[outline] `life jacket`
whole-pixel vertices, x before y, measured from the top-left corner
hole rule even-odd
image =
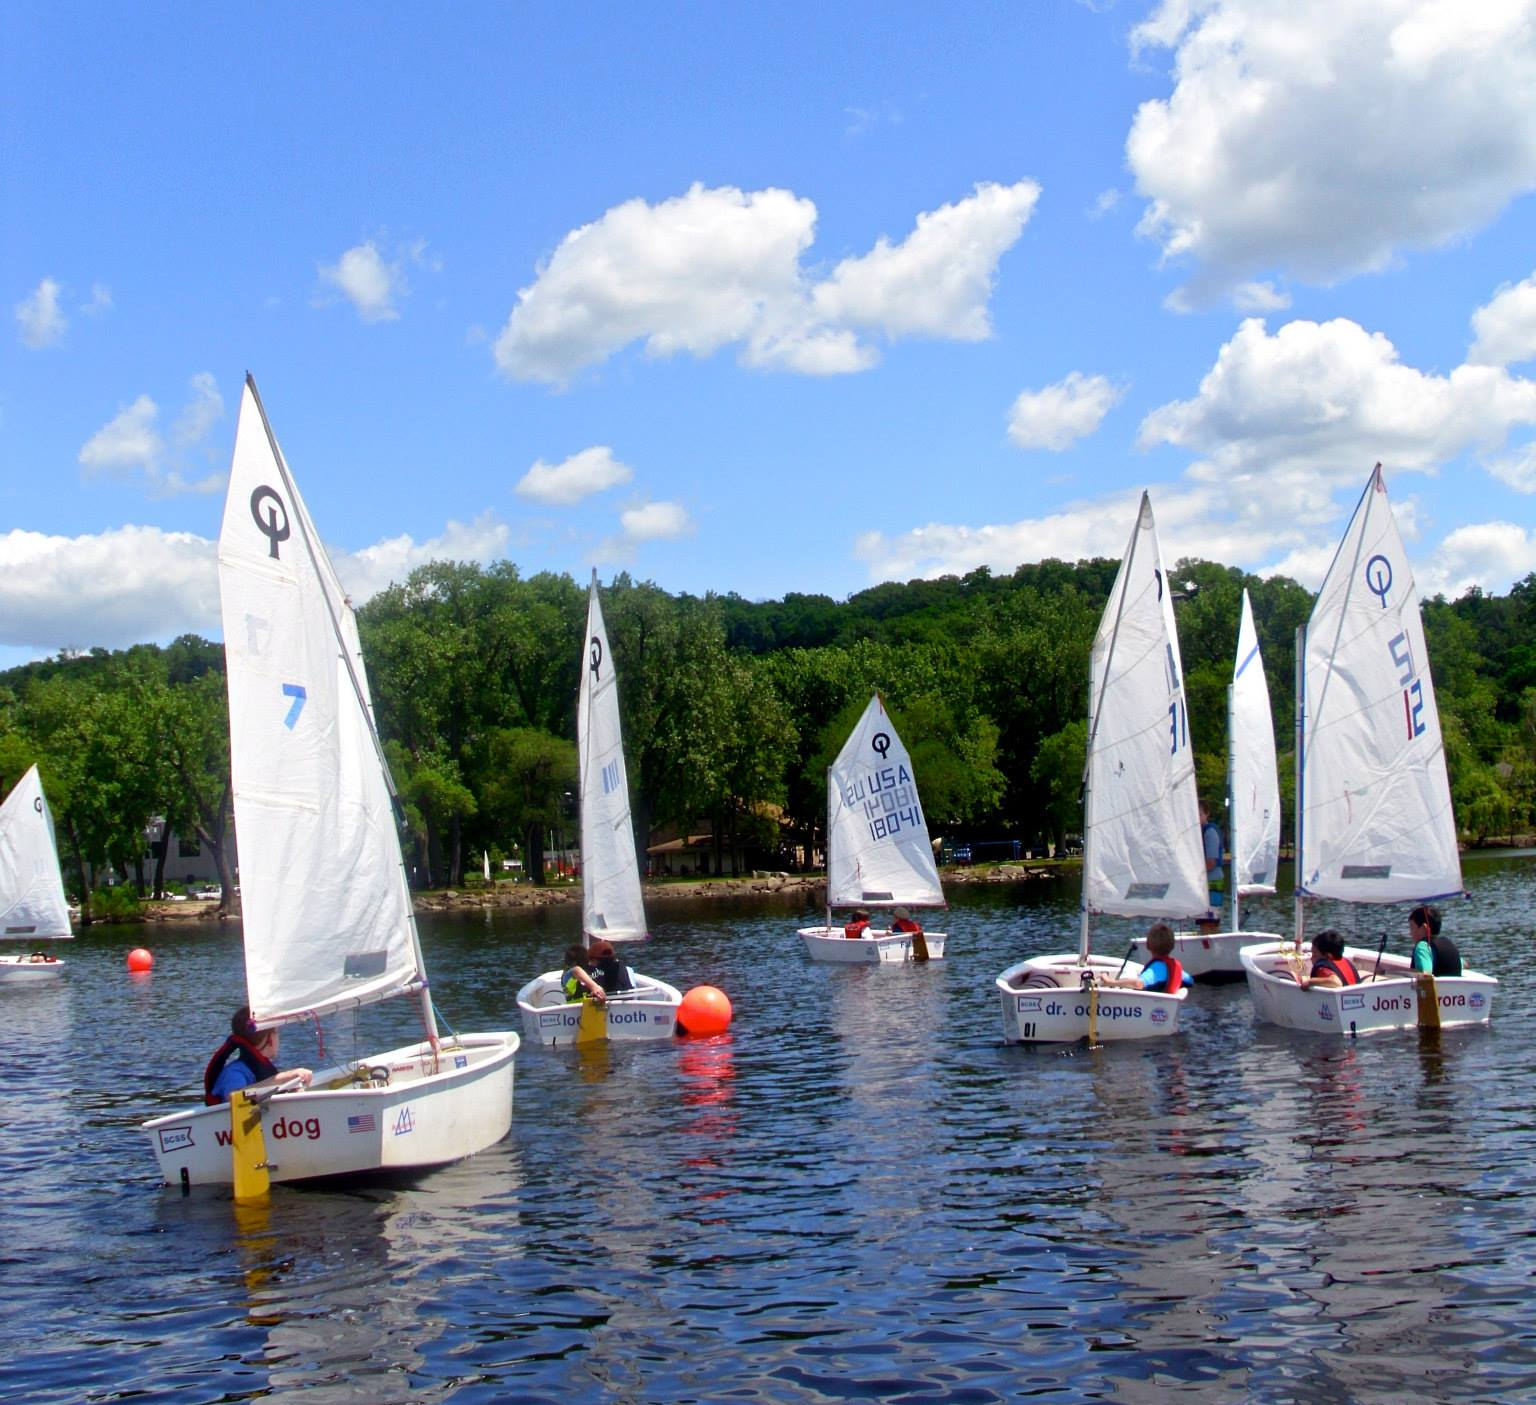
[[[899,918],[892,921],[890,930],[894,932],[913,933],[919,933],[924,930],[919,923],[909,918]]]
[[[566,972],[562,980],[561,989],[567,1003],[575,1003],[581,1001],[586,993],[586,989],[575,974],[576,967],[572,967]]]
[[[1347,986],[1361,983],[1356,969],[1347,957],[1338,958],[1318,957],[1314,962],[1311,974],[1314,979],[1320,972],[1330,972],[1337,976],[1343,985]]]
[[[1433,959],[1433,975],[1437,977],[1447,976],[1458,977],[1463,974],[1462,961],[1458,948],[1450,938],[1442,934],[1427,939]]]
[[[1181,963],[1171,955],[1154,959],[1163,961],[1168,973],[1164,983],[1145,988],[1151,991],[1159,991],[1176,994],[1182,989],[1183,973]]]
[[[844,937],[851,939],[861,938],[867,930],[869,925],[868,920],[860,920],[846,925],[844,931]]]
[[[251,1069],[254,1075],[253,1082],[273,1077],[278,1071],[275,1065],[262,1054],[253,1043],[240,1036],[231,1033],[210,1060],[205,1070],[204,1081],[205,1105],[217,1105],[224,1100],[212,1094],[214,1085],[230,1057],[234,1057]]]

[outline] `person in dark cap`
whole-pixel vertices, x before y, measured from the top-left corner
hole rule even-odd
[[[634,989],[632,974],[627,966],[618,960],[613,944],[608,940],[599,938],[592,942],[589,952],[593,967],[593,974],[607,996]]]

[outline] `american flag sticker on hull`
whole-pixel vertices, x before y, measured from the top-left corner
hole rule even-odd
[[[349,1133],[370,1133],[376,1130],[375,1117],[371,1114],[351,1116],[347,1117],[347,1128]]]

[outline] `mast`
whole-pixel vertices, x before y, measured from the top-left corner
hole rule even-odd
[[[1302,870],[1305,817],[1304,772],[1305,723],[1305,662],[1307,627],[1305,623],[1297,627],[1295,647],[1295,780],[1293,876],[1294,940],[1299,950],[1304,931],[1303,878]]]
[[[1230,931],[1240,931],[1240,898],[1236,861],[1239,851],[1239,809],[1236,791],[1237,749],[1236,736],[1236,681],[1227,688],[1227,791],[1226,802],[1228,822],[1228,855],[1230,902]]]

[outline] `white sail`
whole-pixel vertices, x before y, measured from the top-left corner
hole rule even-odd
[[[828,772],[828,906],[945,906],[945,902],[909,756],[877,693],[871,700]]]
[[[1085,811],[1083,893],[1085,913],[1187,918],[1208,910],[1208,892],[1181,661],[1173,617],[1171,589],[1161,560],[1150,501],[1143,493],[1138,519],[1093,643]]]
[[[17,940],[67,939],[73,936],[59,866],[53,821],[35,764],[20,779],[0,808],[0,936]]]
[[[617,683],[600,605],[595,571],[590,585],[586,640],[578,705],[578,741],[580,765],[583,925],[586,935],[616,941],[643,939],[647,933],[633,832],[621,732]]]
[[[1306,631],[1302,687],[1301,825],[1297,891],[1307,896],[1384,903],[1428,900],[1461,892],[1462,883],[1440,723],[1426,649],[1416,588],[1378,465],[1372,474],[1315,603]]]
[[[1274,893],[1280,842],[1280,803],[1271,704],[1247,589],[1243,590],[1237,652],[1229,700],[1230,802],[1229,821],[1233,880],[1238,895]]]
[[[424,979],[387,776],[372,724],[371,706],[353,614],[248,381],[244,388],[218,553],[229,701],[234,808],[237,821],[248,999],[254,1018],[264,1025],[384,998],[421,985]]]

